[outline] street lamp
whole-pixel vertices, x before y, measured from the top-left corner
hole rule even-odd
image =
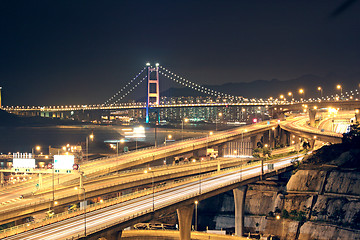
[[[86,151],[87,155],[86,159],[88,162],[89,158],[89,138],[91,142],[92,140],[93,142],[94,136],[94,135],[92,132],[90,135],[86,137]]]
[[[41,149],[42,148],[38,145],[32,148],[32,155],[34,155],[35,151],[34,151],[35,149],[38,153]]]
[[[119,139],[121,140],[117,141],[117,156],[119,153],[119,143],[124,143],[125,141],[125,139]]]
[[[293,100],[292,96],[293,96],[292,92],[288,92],[288,96],[291,97],[292,101]]]
[[[213,133],[214,132],[210,131],[207,136],[206,147],[206,154],[207,156],[208,147],[209,137],[213,135]]]
[[[199,158],[199,196],[201,193],[201,166],[202,158]]]
[[[169,134],[166,138],[165,136],[165,142],[164,140],[165,147],[167,145],[167,141],[171,139],[172,139],[172,135]],[[167,160],[165,155],[165,157],[164,163],[166,166],[166,162]]]
[[[303,89],[299,89],[299,93],[301,97],[301,101],[304,97],[304,90]]]
[[[183,120],[182,118],[182,141],[184,138],[183,134],[184,126],[184,121],[186,123],[190,120],[188,118],[184,118]]]
[[[316,89],[320,92],[321,98],[323,97],[323,90],[321,86],[320,86]]]
[[[165,137],[165,140],[164,143],[166,147],[166,142],[172,139],[172,135],[169,134],[169,135]]]
[[[341,91],[340,100],[342,96],[342,87],[339,83],[336,87],[337,89]]]
[[[198,213],[198,203],[199,203],[197,200],[193,203],[195,203],[195,231],[197,231],[197,227],[198,223],[197,225]]]
[[[151,171],[151,173],[152,173],[152,200],[153,204],[152,205],[153,209],[153,213],[155,210],[155,206],[154,201],[155,197],[154,184],[154,171],[152,171],[151,170],[151,168],[149,168],[143,172],[146,174],[147,174],[147,173]]]

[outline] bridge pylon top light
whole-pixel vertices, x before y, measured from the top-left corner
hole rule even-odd
[[[150,62],[148,62],[147,61],[146,66],[150,66]]]

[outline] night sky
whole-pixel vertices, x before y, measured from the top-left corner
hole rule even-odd
[[[136,75],[144,66],[147,61],[156,62],[199,84],[220,84],[230,82],[248,82],[260,79],[269,80],[274,78],[285,80],[299,77],[305,74],[325,75],[329,73],[346,74],[360,74],[360,1],[332,0],[310,0],[288,1],[284,0],[184,1],[65,1],[2,1],[0,9],[0,84],[3,88],[3,105],[23,105],[88,104],[102,103]]]

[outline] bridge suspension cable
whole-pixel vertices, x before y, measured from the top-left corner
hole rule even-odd
[[[145,66],[137,75],[122,88],[116,93],[106,101],[103,103],[106,105],[113,101],[114,97],[115,98],[122,92],[142,74],[146,68]],[[128,94],[130,93],[128,92],[119,98],[121,98],[121,99]],[[144,80],[143,78],[142,82]],[[132,88],[131,92],[133,90]]]
[[[136,88],[146,79],[147,79],[147,75],[145,76],[137,83],[124,94],[113,103],[114,104],[118,103],[120,101],[124,98]]]
[[[194,90],[210,95],[218,97],[224,97],[229,98],[242,99],[242,98],[228,94],[216,91],[205,87],[190,81],[174,73],[167,69],[162,66],[159,66],[159,68],[163,71],[159,71],[159,73],[173,81],[186,87],[188,87]]]

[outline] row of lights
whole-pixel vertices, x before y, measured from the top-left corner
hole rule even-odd
[[[116,104],[117,103],[124,98],[136,88],[148,77],[146,76],[141,79],[143,80],[141,80],[131,88],[130,89],[129,91],[124,94],[114,102]]]
[[[302,88],[300,88],[298,92],[299,92],[299,93],[302,97],[303,98],[304,98],[305,92],[306,91]],[[338,84],[337,86],[336,84],[336,89],[337,89],[341,91],[341,95],[343,95],[342,90],[343,90],[342,85]],[[323,88],[320,86],[318,86],[317,89],[321,94],[321,98],[324,98],[322,97],[323,93]],[[286,100],[285,96],[282,94],[279,95],[280,99],[285,100]],[[292,92],[288,92],[288,96],[291,97],[293,97],[293,93]]]

